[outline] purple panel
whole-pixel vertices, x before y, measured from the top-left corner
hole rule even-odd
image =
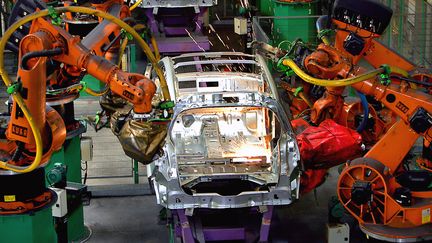
[[[187,27],[164,27],[164,31],[167,36],[187,36],[187,30],[186,32]]]
[[[202,66],[203,65],[199,64],[194,65],[196,66],[196,70],[199,72],[200,72],[204,71],[202,70]],[[194,61],[199,61],[200,60],[199,57],[195,56],[194,59]],[[204,83],[205,85],[207,84],[205,83]]]
[[[208,8],[200,7],[200,12],[195,18],[195,23],[198,27],[195,29],[195,33],[200,33],[201,31],[202,26],[203,28],[203,18],[204,14],[208,11]]]
[[[145,15],[147,16],[148,20],[148,21],[147,25],[150,26],[151,32],[154,34],[158,34],[159,32],[158,28],[158,24],[154,17],[153,13],[153,9],[151,8],[149,8],[145,10]]]
[[[263,213],[261,225],[260,234],[260,238],[259,242],[268,242],[269,234],[271,223],[273,211],[273,206],[267,206],[268,209],[267,212]]]
[[[168,37],[166,38],[158,38],[157,41],[160,52],[161,53],[181,53],[196,52],[200,52],[204,51],[200,48],[202,48],[205,50],[210,50],[210,45],[207,38],[205,37],[198,38],[197,36],[195,40],[197,41],[198,45],[190,38],[188,37],[174,37],[170,38]]]
[[[204,237],[206,241],[215,241],[236,240],[244,240],[245,238],[245,229],[243,228],[237,228],[217,229],[212,229],[206,228],[208,229],[203,229]]]
[[[178,215],[181,227],[182,234],[182,238],[184,243],[195,243],[195,240],[193,236],[191,227],[190,226],[189,221],[186,215],[185,214],[185,210],[183,209],[181,210],[176,210],[177,215]]]

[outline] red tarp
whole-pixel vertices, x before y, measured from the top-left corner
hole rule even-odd
[[[328,119],[324,121],[317,127],[310,126],[304,130],[301,134],[297,135],[297,140],[301,154],[301,158],[306,168],[323,169],[332,167],[345,162],[348,160],[360,157],[362,153],[362,139],[360,134],[355,131],[340,125],[332,120]]]
[[[342,163],[344,163],[348,160],[362,156],[362,139],[360,134],[355,131],[340,125],[329,119],[324,121],[317,127],[309,126],[305,120],[301,119],[292,120],[292,125],[294,129],[299,135],[297,135],[297,140],[299,147],[302,161],[306,169],[302,174],[301,179],[301,193],[304,194],[313,190],[324,182],[328,169]]]

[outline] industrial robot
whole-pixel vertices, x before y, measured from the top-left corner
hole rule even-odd
[[[432,240],[431,210],[432,206],[432,193],[430,186],[432,182],[431,169],[432,114],[431,77],[430,72],[421,69],[376,40],[390,24],[392,10],[377,1],[336,0],[330,15],[321,17],[317,22],[319,35],[323,42],[315,48],[295,43],[290,50],[282,50],[258,44],[258,50],[264,50],[277,60],[286,73],[300,80],[299,86],[304,86],[303,99],[297,99],[304,105],[292,104],[296,107],[301,107],[298,112],[310,108],[308,123],[318,125],[326,119],[331,119],[340,124],[356,130],[362,135],[366,150],[363,156],[346,162],[338,179],[337,194],[341,204],[358,222],[363,232],[373,238],[394,242],[407,242]],[[365,101],[348,104],[343,94],[347,86],[352,87]],[[418,157],[415,166],[408,165],[408,154],[416,144],[421,146],[423,151]],[[321,95],[314,99],[312,90],[322,89]],[[373,67],[372,71],[362,67],[367,65]],[[297,88],[288,86],[288,90]]]
[[[71,138],[76,137],[83,132],[80,123],[74,119],[73,101],[80,96],[80,91],[99,96],[106,93],[107,89],[133,105],[133,114],[137,120],[144,121],[153,110],[152,99],[156,91],[156,85],[142,74],[125,72],[115,64],[123,31],[130,33],[149,55],[149,60],[154,63],[156,59],[147,44],[133,28],[121,20],[130,21],[130,8],[122,0],[93,1],[90,7],[81,7],[74,3],[65,2],[63,6],[54,8],[50,3],[35,1],[17,1],[12,14],[11,25],[2,38],[0,46],[1,60],[6,44],[9,49],[18,51],[19,64],[16,79],[12,81],[4,69],[3,61],[0,65],[0,73],[12,100],[10,115],[4,128],[0,145],[1,154],[0,171],[1,193],[0,204],[0,216],[4,219],[2,226],[3,240],[12,241],[53,242],[51,207],[66,208],[54,216],[61,219],[56,224],[58,242],[65,242],[72,239],[67,237],[67,231],[61,225],[67,224],[67,207],[72,210],[66,174],[66,170],[74,170],[60,165],[46,172],[44,168],[60,160],[56,156],[53,163],[52,156],[60,151],[67,150],[67,146],[71,144]],[[71,21],[78,16],[96,16],[96,26],[81,36],[69,33],[73,28]],[[107,85],[105,90],[97,91],[91,89],[81,81],[85,74],[89,74]],[[30,222],[20,226],[27,233],[18,235],[13,231],[17,222]],[[79,150],[75,156],[79,161],[73,167],[79,166],[76,182],[81,183]],[[55,193],[55,188],[66,189],[68,195]],[[63,160],[74,160],[66,155]],[[39,224],[44,229],[34,226]],[[75,202],[82,207],[81,202]]]

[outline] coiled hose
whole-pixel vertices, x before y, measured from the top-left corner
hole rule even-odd
[[[170,97],[165,78],[162,71],[157,65],[157,61],[150,48],[137,32],[130,26],[121,20],[114,16],[105,12],[84,7],[70,6],[66,7],[53,8],[58,13],[63,13],[68,12],[88,14],[103,18],[117,24],[132,35],[143,50],[152,64],[159,78],[163,95],[165,100],[169,101]],[[34,121],[21,95],[16,91],[12,96],[17,105],[20,107],[25,117],[29,123],[31,130],[35,139],[36,151],[34,161],[28,166],[17,166],[9,164],[7,161],[0,161],[0,169],[10,170],[19,173],[25,173],[30,172],[37,168],[41,163],[43,152],[43,147],[41,134]],[[12,82],[4,67],[4,52],[7,41],[16,30],[25,24],[38,18],[45,17],[51,14],[49,10],[45,9],[28,15],[20,19],[7,29],[0,41],[0,76],[7,87],[11,86]]]

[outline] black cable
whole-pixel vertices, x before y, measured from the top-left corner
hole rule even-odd
[[[88,177],[88,162],[86,161],[84,161],[85,167],[85,169],[81,168],[82,171],[84,171],[83,185],[84,183],[85,185]]]
[[[426,82],[421,81],[407,78],[399,76],[393,75],[391,75],[390,78],[394,79],[398,79],[404,81],[417,84],[422,85],[428,87],[432,87],[432,83]]]
[[[333,9],[334,1],[335,0],[329,0],[328,5],[328,10],[327,19],[326,28],[329,29],[331,28],[331,18]]]
[[[26,145],[22,142],[17,142],[17,148],[12,156],[11,160],[15,162],[17,162],[21,157],[24,149],[24,145]]]
[[[28,66],[27,63],[31,58],[42,57],[46,57],[55,56],[60,54],[64,51],[60,48],[56,48],[49,50],[45,50],[39,51],[29,52],[24,55],[21,60],[21,65],[24,69],[28,70]]]

